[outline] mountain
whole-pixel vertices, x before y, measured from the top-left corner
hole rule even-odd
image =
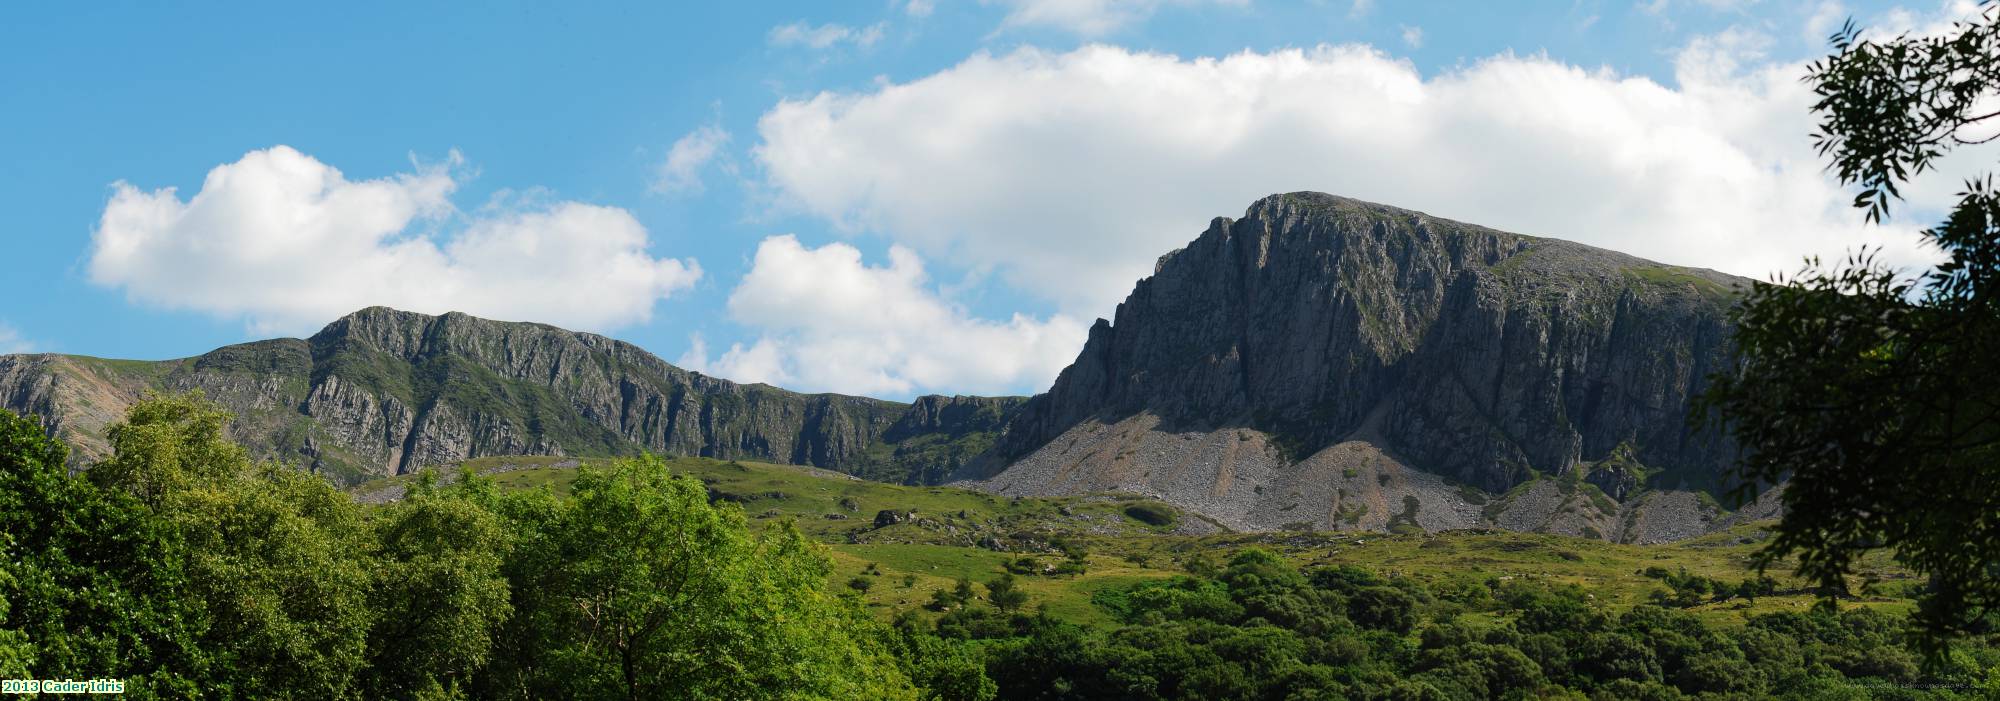
[[[623,455],[643,451],[792,463],[846,471],[894,482],[933,480],[986,449],[1021,398],[924,397],[912,404],[833,394],[801,394],[758,384],[744,385],[680,369],[628,343],[539,324],[491,321],[456,313],[432,316],[377,307],[362,310],[335,321],[309,339],[277,339],[225,347],[195,358],[155,362],[113,360],[49,354],[0,356],[0,406],[41,416],[46,429],[75,447],[79,465],[106,453],[104,429],[145,392],[199,390],[237,414],[230,432],[262,457],[302,464],[344,483],[491,455]]]
[[[1078,359],[1013,419],[991,453],[958,474],[1001,494],[1046,495],[1115,491],[1156,495],[1239,529],[1415,526],[1432,530],[1490,525],[1639,542],[1683,538],[1728,522],[1712,498],[1735,452],[1724,436],[1689,425],[1689,408],[1710,373],[1729,366],[1729,307],[1750,281],[1712,271],[1663,265],[1580,244],[1513,234],[1406,210],[1316,193],[1293,193],[1260,199],[1239,219],[1218,218],[1187,247],[1164,255],[1108,321],[1097,320]]]
[[[1315,192],[1260,199],[1239,219],[1218,218],[1186,248],[1168,253],[1108,320],[1098,319],[1077,359],[1047,392],[1030,399],[928,396],[909,403],[739,384],[677,368],[629,343],[543,325],[370,308],[342,318],[308,339],[278,339],[226,347],[195,358],[149,363],[57,355],[0,355],[0,406],[42,416],[47,428],[76,447],[79,465],[106,452],[104,428],[146,391],[199,389],[238,414],[231,432],[264,457],[306,465],[344,483],[479,457],[517,454],[598,456],[653,452],[818,466],[885,482],[928,485],[953,480],[1006,495],[1143,494],[1192,511],[1184,528],[1439,530],[1486,526],[1643,542],[1680,539],[1775,512],[1771,497],[1730,514],[1716,502],[1735,451],[1720,432],[1696,430],[1686,419],[1709,374],[1730,366],[1728,309],[1750,281],[1712,271],[1668,266],[1585,245],[1515,234]]]

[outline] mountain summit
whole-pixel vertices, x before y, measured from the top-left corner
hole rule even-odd
[[[1236,528],[1420,526],[1431,530],[1486,525],[1644,540],[1690,535],[1719,512],[1695,490],[1715,486],[1733,454],[1723,435],[1689,426],[1689,406],[1710,373],[1728,364],[1728,307],[1749,281],[1715,272],[1663,265],[1580,244],[1513,234],[1402,209],[1316,193],[1292,193],[1260,199],[1239,219],[1218,218],[1186,248],[1166,254],[1117,309],[1114,321],[1098,320],[1081,354],[1046,393],[1028,402],[989,457],[964,474],[1008,495],[1124,491],[1161,495]]]

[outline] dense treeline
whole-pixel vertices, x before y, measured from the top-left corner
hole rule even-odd
[[[38,424],[0,410],[0,678],[123,678],[129,694],[143,698],[323,699],[384,698],[656,699],[661,698],[917,698],[895,637],[852,602],[827,592],[827,557],[793,528],[777,526],[753,538],[740,509],[711,506],[699,481],[671,475],[658,459],[627,460],[579,473],[569,499],[544,491],[502,492],[476,478],[446,487],[421,482],[393,506],[366,510],[316,476],[279,466],[254,464],[221,434],[227,417],[194,396],[142,401],[110,435],[116,455],[75,476],[66,472],[64,446],[45,438]]]
[[[970,605],[941,616],[934,630],[945,638],[983,641],[988,670],[1004,699],[1421,699],[1560,698],[1616,699],[1747,698],[1830,699],[1909,698],[1989,698],[2000,689],[2000,648],[1965,645],[1938,670],[1925,674],[1906,620],[1869,609],[1803,611],[1760,615],[1741,626],[1716,627],[1685,611],[1645,604],[1618,613],[1600,609],[1583,589],[1524,580],[1428,585],[1406,578],[1388,578],[1351,566],[1302,571],[1267,551],[1240,550],[1224,568],[1099,592],[1095,600],[1124,624],[1110,631],[1091,630],[1042,615],[1007,615],[990,606]],[[907,617],[900,625],[922,628]]]
[[[477,477],[446,485],[422,479],[397,503],[364,508],[313,475],[254,463],[221,436],[226,417],[193,396],[142,401],[111,434],[115,455],[74,476],[64,468],[65,451],[33,422],[0,411],[0,678],[122,678],[137,698],[657,699],[662,698],[1012,699],[1981,698],[2000,691],[2000,650],[1963,645],[1937,669],[1923,671],[1900,618],[1865,609],[1766,614],[1740,626],[1716,627],[1673,607],[1693,598],[1768,594],[1768,579],[1729,585],[1681,573],[1651,572],[1677,590],[1660,603],[1617,612],[1595,605],[1586,591],[1520,580],[1422,582],[1347,566],[1304,570],[1265,550],[1240,550],[1220,564],[1195,556],[1184,575],[1100,590],[1093,601],[1118,623],[1084,627],[1039,610],[1011,573],[997,569],[985,584],[964,580],[884,624],[845,586],[830,586],[828,556],[787,524],[754,533],[737,505],[711,501],[702,484],[649,457],[580,470],[566,498],[549,491],[505,491]]]

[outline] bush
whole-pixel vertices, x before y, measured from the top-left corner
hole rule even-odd
[[[1158,527],[1168,527],[1174,524],[1178,517],[1177,511],[1171,507],[1164,504],[1153,502],[1144,502],[1126,506],[1124,512],[1127,516],[1151,526]]]

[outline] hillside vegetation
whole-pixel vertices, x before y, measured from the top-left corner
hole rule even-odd
[[[1082,572],[1023,574],[1020,586],[1054,611],[1086,621],[1108,620],[1090,601],[1097,591],[1114,584],[1184,575],[1191,559],[1224,560],[1243,548],[1262,548],[1300,567],[1355,565],[1430,583],[1528,580],[1581,586],[1605,606],[1622,608],[1653,601],[1657,593],[1675,594],[1666,577],[1645,572],[1656,568],[1735,585],[1759,576],[1752,566],[1754,552],[1768,538],[1767,523],[1748,524],[1697,539],[1652,546],[1626,545],[1592,539],[1499,530],[1473,530],[1427,533],[1322,532],[1230,533],[1163,503],[1133,495],[1013,498],[951,487],[916,487],[878,483],[824,470],[787,465],[677,457],[663,460],[667,469],[702,481],[712,501],[740,506],[752,525],[792,521],[800,531],[828,546],[838,574],[850,576],[878,569],[885,588],[870,587],[861,598],[884,615],[923,601],[963,577],[981,581],[1001,573],[1051,570],[1070,558],[1065,549],[1084,552]],[[545,489],[567,495],[580,464],[598,461],[520,455],[477,459],[437,473],[448,480],[469,469],[505,489]],[[1810,608],[1815,596],[1780,568],[1771,569],[1774,593],[1752,599],[1705,600],[1684,609],[1713,623],[1740,622],[1757,614]],[[1900,613],[1907,610],[1911,576],[1886,557],[1875,557],[1864,568],[1848,604]],[[425,476],[411,475],[367,482],[348,491],[362,502],[385,502]],[[1154,526],[1149,513],[1163,513],[1172,523]],[[909,588],[899,585],[903,574],[917,577]]]
[[[342,490],[287,466],[255,463],[222,435],[228,417],[194,397],[144,399],[109,433],[113,454],[77,474],[35,421],[0,413],[0,677],[121,678],[135,698],[494,698],[1367,699],[1982,698],[2000,691],[2000,647],[1975,638],[1926,669],[1905,634],[1910,585],[1902,571],[1877,561],[1837,609],[1813,608],[1792,579],[1760,577],[1745,565],[1762,532],[1755,525],[1670,546],[1643,547],[1528,533],[1227,533],[1158,501],[1110,495],[1041,499],[875,483],[813,468],[692,458],[493,458]]]

